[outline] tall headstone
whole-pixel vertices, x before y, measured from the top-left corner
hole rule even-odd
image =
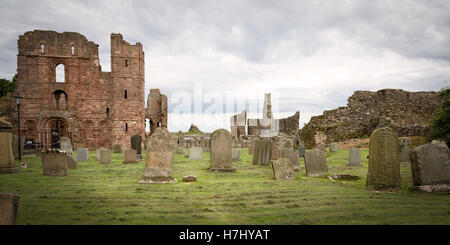
[[[41,156],[42,166],[43,170],[43,174],[49,176],[67,176],[67,161],[66,152],[58,149],[50,149],[42,151]]]
[[[136,163],[138,162],[137,157],[136,150],[132,149],[128,149],[122,154],[124,155],[124,159],[123,163]]]
[[[77,161],[88,161],[88,149],[86,148],[78,148],[77,151],[77,155],[76,153],[77,159]]]
[[[346,164],[349,166],[361,166],[361,149],[359,148],[351,148],[349,151],[349,162]]]
[[[297,151],[291,148],[285,148],[280,150],[280,158],[285,158],[289,160],[291,162],[293,171],[297,171],[296,172],[300,171],[300,165],[299,156]]]
[[[401,189],[400,166],[399,156],[400,152],[398,137],[395,131],[387,127],[379,128],[373,131],[370,137],[369,150],[369,163],[366,187],[368,191],[397,191]]]
[[[303,145],[300,145],[298,149],[299,157],[304,157],[306,149],[305,148]]]
[[[135,150],[136,150],[137,157],[138,159],[142,159],[141,152],[141,147],[142,137],[139,135],[135,135],[131,136],[131,148]]]
[[[305,153],[305,165],[306,175],[309,177],[315,177],[325,175],[328,173],[327,163],[326,156],[326,152],[318,149],[314,149]]]
[[[6,121],[0,118],[0,174],[15,173],[19,172],[19,168],[15,166],[14,161],[14,157],[12,147],[12,125]]]
[[[67,155],[72,155],[73,157],[73,150],[71,142],[69,138],[65,137],[61,137],[59,141],[59,145],[61,150],[66,152]]]
[[[411,167],[413,179],[413,185],[416,186],[431,185],[446,184],[450,184],[450,168],[449,151],[448,147],[445,142],[436,140],[431,141],[433,142],[416,147],[411,153]]]
[[[202,158],[202,148],[200,147],[191,147],[189,150],[189,159],[192,160],[201,160]]]
[[[278,145],[274,144],[272,144],[272,155],[271,159],[273,160],[278,159],[279,155],[279,152]]]
[[[330,152],[338,152],[338,143],[334,142],[330,143]]]
[[[286,158],[279,158],[278,160],[272,161],[272,167],[275,179],[278,180],[291,180],[295,179],[294,171],[293,168],[292,164],[290,160]]]
[[[411,143],[410,143],[409,139],[405,138],[400,140],[400,164],[406,165],[411,163],[410,154],[410,149],[409,147]]]
[[[240,155],[240,150],[238,149],[233,149],[232,154],[232,161],[235,162],[239,162],[241,160]]]
[[[327,136],[323,132],[319,131],[314,135],[314,137],[316,148],[317,149],[322,151],[326,151]]]
[[[121,153],[122,151],[120,144],[114,144],[112,149],[113,153]]]
[[[100,149],[98,150],[98,154],[99,160],[98,158],[99,163],[103,164],[107,164],[111,163],[111,150],[107,149]]]
[[[258,160],[259,156],[259,151],[261,150],[262,144],[261,146],[262,141],[258,139],[258,140],[255,141],[254,146],[253,156],[252,163],[253,165],[257,165],[259,164]]]
[[[175,183],[177,180],[172,177],[173,169],[174,145],[170,143],[170,137],[167,129],[163,127],[159,127],[147,140],[147,149],[146,165],[144,177],[140,179],[138,183]]]
[[[0,193],[0,225],[14,225],[16,224],[16,220],[18,209],[18,207],[20,196],[16,194],[4,193]]]
[[[211,136],[211,147],[210,166],[208,170],[211,171],[230,172],[234,172],[235,170],[232,165],[232,137],[231,133],[224,129],[218,129],[213,132]]]
[[[255,150],[253,156],[253,162],[252,160],[253,165],[269,165],[271,162],[273,150],[273,142],[269,139],[263,138],[259,138],[255,143]]]

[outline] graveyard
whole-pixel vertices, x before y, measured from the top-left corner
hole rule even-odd
[[[300,157],[300,171],[295,173],[295,180],[276,181],[270,165],[253,165],[247,148],[239,148],[241,161],[233,162],[234,172],[209,172],[210,152],[202,152],[202,160],[191,160],[183,154],[174,154],[172,177],[176,179],[177,183],[155,184],[138,184],[138,180],[144,176],[146,149],[141,153],[145,158],[137,163],[123,164],[124,158],[122,153],[111,153],[111,164],[100,164],[96,158],[96,151],[89,151],[88,161],[79,161],[76,169],[69,169],[67,176],[60,177],[44,176],[40,157],[22,157],[29,167],[20,169],[19,173],[1,175],[2,181],[0,192],[13,193],[20,193],[20,202],[16,224],[20,225],[59,224],[144,224],[148,225],[177,224],[189,225],[198,224],[295,224],[313,225],[323,224],[450,224],[449,195],[411,193],[408,188],[412,186],[411,166],[400,164],[401,189],[398,193],[366,191],[366,184],[368,169],[368,148],[362,148],[361,166],[347,166],[349,150],[341,150],[334,152],[327,151],[328,175],[343,174],[358,176],[360,180],[337,180],[333,181],[326,177],[306,177],[304,159]],[[197,182],[182,182],[182,177],[192,175],[197,177]]]

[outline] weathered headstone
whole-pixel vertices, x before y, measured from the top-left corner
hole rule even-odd
[[[259,151],[261,151],[262,145],[262,140],[256,140],[254,144],[254,148],[253,155],[252,163],[253,165],[257,165],[259,164],[258,160],[259,156]]]
[[[120,144],[114,144],[112,149],[113,153],[121,153],[122,151]]]
[[[274,175],[276,180],[291,180],[295,179],[294,172],[292,164],[290,160],[286,158],[279,158],[278,160],[272,161],[272,167]]]
[[[192,160],[201,160],[202,158],[202,148],[200,147],[191,147],[189,150],[189,159]]]
[[[69,138],[65,137],[61,137],[59,141],[60,150],[63,151],[65,151],[67,155],[72,155],[73,157],[73,150],[71,142]]]
[[[300,171],[300,165],[299,156],[297,151],[291,148],[285,148],[280,150],[280,158],[284,158],[289,159],[292,165],[293,171],[297,171],[296,172]]]
[[[253,155],[253,159],[252,163],[255,165],[269,165],[271,162],[273,150],[273,144],[271,140],[262,138],[258,139],[255,143],[255,150]]]
[[[349,151],[349,162],[346,164],[349,166],[361,166],[361,149],[359,148],[351,148]]]
[[[449,150],[447,145],[443,141],[433,140],[432,142],[416,147],[411,153],[411,166],[413,181],[414,186],[432,185],[443,184],[450,184],[450,169]]]
[[[182,182],[196,182],[197,178],[196,176],[190,175],[189,176],[185,176],[182,178]]]
[[[240,150],[238,149],[233,149],[232,154],[232,160],[233,162],[237,162],[241,160],[240,155]]]
[[[15,173],[19,172],[19,168],[15,166],[14,161],[14,157],[12,147],[12,125],[6,121],[0,118],[0,174],[7,173]]]
[[[134,135],[132,136],[131,137],[131,148],[135,150],[136,150],[137,157],[138,159],[142,159],[141,150],[142,137],[139,135]]]
[[[304,146],[300,145],[302,146],[299,146],[298,150],[299,156],[300,157],[304,157],[305,153],[306,150]]]
[[[49,176],[67,176],[67,161],[66,152],[58,149],[49,149],[42,151],[41,156],[41,157],[43,172],[43,174]]]
[[[175,153],[178,154],[184,154],[184,148],[180,146],[179,146],[177,147],[176,148]]]
[[[67,155],[66,153],[66,157],[67,165],[68,169],[77,169],[77,162],[74,156],[72,155]]]
[[[327,163],[326,156],[326,152],[318,149],[313,149],[313,150],[305,152],[305,165],[306,175],[310,177],[315,177],[324,175],[328,173]]]
[[[98,151],[97,149],[98,159],[99,163],[103,164],[107,164],[111,163],[111,150],[107,149],[99,149]]]
[[[88,149],[86,148],[78,148],[77,151],[76,158],[77,156],[77,161],[88,161]]]
[[[232,172],[236,171],[235,170],[232,165],[232,137],[231,133],[224,129],[218,129],[213,132],[211,136],[211,145],[210,164],[209,171]]]
[[[155,131],[147,140],[147,149],[146,165],[144,177],[140,179],[138,183],[175,183],[177,180],[172,177],[173,167],[174,145],[170,143],[170,137],[167,129],[163,127],[158,127]]]
[[[330,152],[338,152],[338,143],[334,142],[332,142],[331,144],[330,142],[330,146],[329,149],[330,147]]]
[[[390,128],[386,127],[380,128],[373,131],[370,137],[369,150],[369,163],[366,187],[368,191],[397,191],[401,189],[400,168],[399,156],[400,152],[400,148],[398,138],[396,132]]]
[[[409,139],[405,138],[400,140],[400,164],[406,165],[411,163],[410,154],[410,149],[409,147],[411,143],[410,143]]]
[[[0,193],[0,225],[14,225],[16,224],[16,220],[20,196],[16,194],[4,193]]]
[[[137,157],[136,150],[132,149],[130,149],[126,150],[123,154],[124,156],[124,160],[123,163],[137,163],[138,161],[136,157]]]
[[[316,147],[316,149],[323,151],[326,151],[327,136],[323,132],[319,131],[315,134],[314,138]]]

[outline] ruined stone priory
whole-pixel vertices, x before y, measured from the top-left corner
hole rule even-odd
[[[16,223],[16,219],[17,215],[20,196],[16,194],[6,193],[0,193],[0,225],[15,225]]]
[[[318,149],[314,149],[305,153],[305,165],[306,175],[309,177],[315,177],[325,175],[329,172],[328,171],[326,156],[326,152]]]
[[[117,144],[130,147],[129,137],[136,134],[145,137],[145,100],[144,95],[145,89],[144,72],[145,68],[143,47],[141,43],[131,44],[125,41],[121,34],[111,34],[111,72],[103,72],[99,59],[99,46],[82,35],[75,32],[67,32],[59,33],[54,31],[34,30],[19,36],[18,43],[16,92],[23,96],[23,102],[21,108],[21,135],[44,148],[50,148],[58,142],[61,137],[68,137],[75,147],[84,147],[94,150],[103,147],[111,149],[112,145]],[[12,116],[17,119],[17,114]]]
[[[166,128],[161,127],[156,129],[155,133],[150,136],[147,140],[147,148],[146,165],[144,177],[137,182],[142,184],[149,183],[175,183],[178,181],[172,177],[173,167],[174,145],[170,143],[170,137],[168,132]]]
[[[210,166],[208,171],[229,172],[234,172],[235,170],[232,164],[232,134],[225,129],[217,129],[212,133],[211,138]]]
[[[8,122],[0,118],[0,174],[4,174],[15,173],[19,172],[19,167],[16,167],[14,161],[14,157],[12,147],[12,125]]]
[[[295,178],[293,166],[290,160],[286,158],[280,158],[271,162],[275,179],[278,180],[294,180]]]
[[[67,176],[67,161],[66,152],[58,149],[48,149],[42,151],[41,156],[43,175],[52,176]]]
[[[386,127],[380,128],[373,131],[370,137],[369,150],[369,162],[366,189],[370,191],[398,191],[401,189],[400,166],[399,156],[400,152],[399,140],[396,132],[390,128]]]
[[[168,100],[167,96],[161,93],[159,89],[150,89],[150,92],[148,96],[147,103],[146,116],[149,120],[150,134],[154,133],[158,127],[163,127],[167,128],[168,114]]]
[[[361,149],[359,148],[351,148],[349,151],[349,160],[347,164],[349,166],[361,166]]]

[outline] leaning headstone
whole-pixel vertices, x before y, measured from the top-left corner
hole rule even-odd
[[[400,148],[398,138],[396,132],[390,128],[386,127],[380,128],[373,131],[370,137],[369,150],[369,162],[366,189],[370,191],[397,191],[401,189],[400,168],[399,156],[400,152]]]
[[[236,171],[235,170],[232,165],[232,137],[231,133],[224,129],[218,129],[213,132],[211,136],[211,143],[210,164],[209,171],[232,172]]]
[[[129,149],[124,152],[124,159],[123,163],[137,163],[138,161],[136,157],[137,157],[136,150],[132,149]]]
[[[359,148],[351,148],[349,151],[349,162],[346,164],[349,166],[361,166],[361,149]]]
[[[160,127],[155,130],[155,131],[147,140],[147,149],[146,165],[144,177],[140,179],[138,183],[174,183],[178,181],[172,177],[173,167],[174,145],[170,143],[170,137],[168,132],[166,128]]]
[[[16,167],[14,163],[14,157],[12,147],[12,125],[6,121],[0,118],[0,174],[15,173],[19,172],[19,167]]]
[[[411,143],[410,142],[407,138],[405,138],[400,141],[400,164],[406,165],[411,163],[410,154],[410,149],[409,147]]]
[[[299,146],[298,150],[299,156],[300,157],[304,157],[305,153],[306,150],[304,146],[300,145],[302,146]]]
[[[77,156],[77,161],[88,161],[88,149],[86,148],[78,148],[77,151],[76,158]]]
[[[66,152],[67,155],[73,155],[73,150],[70,139],[66,137],[61,137],[59,141],[60,148],[61,150]]]
[[[330,142],[330,146],[329,149],[330,147],[330,152],[338,152],[338,143],[334,142],[332,142],[331,144]]]
[[[433,142],[416,147],[411,153],[411,166],[413,181],[413,185],[416,186],[434,185],[443,184],[450,184],[450,168],[449,151],[448,147],[445,142],[436,140],[431,141]]]
[[[321,150],[315,149],[312,150],[305,153],[305,165],[306,175],[309,177],[315,177],[325,175],[328,173],[327,163],[326,156],[326,152]]]
[[[67,176],[67,161],[66,152],[58,149],[47,149],[42,152],[41,155],[43,174],[49,176]]]
[[[98,156],[99,160],[98,158],[99,163],[103,164],[107,164],[111,163],[111,150],[107,149],[99,149],[98,151],[97,149]]]
[[[189,159],[192,160],[201,160],[202,158],[202,148],[200,147],[191,147],[189,150]]]
[[[238,149],[233,149],[232,154],[232,161],[235,162],[239,162],[241,160],[240,155],[240,150]]]
[[[4,193],[0,193],[0,225],[14,225],[16,224],[16,220],[18,209],[18,207],[20,196],[16,194]]]
[[[291,180],[295,179],[294,172],[291,161],[289,159],[285,158],[279,158],[278,160],[272,161],[272,167],[274,175],[276,180]]]
[[[122,151],[120,144],[114,144],[112,149],[113,153],[121,153]]]
[[[135,135],[131,136],[131,148],[135,150],[136,150],[137,157],[138,159],[142,159],[141,154],[141,149],[142,137],[139,135]]]
[[[300,171],[300,165],[299,156],[297,151],[291,148],[280,149],[280,158],[284,158],[289,159],[292,165],[293,171],[297,171],[296,172]]]

